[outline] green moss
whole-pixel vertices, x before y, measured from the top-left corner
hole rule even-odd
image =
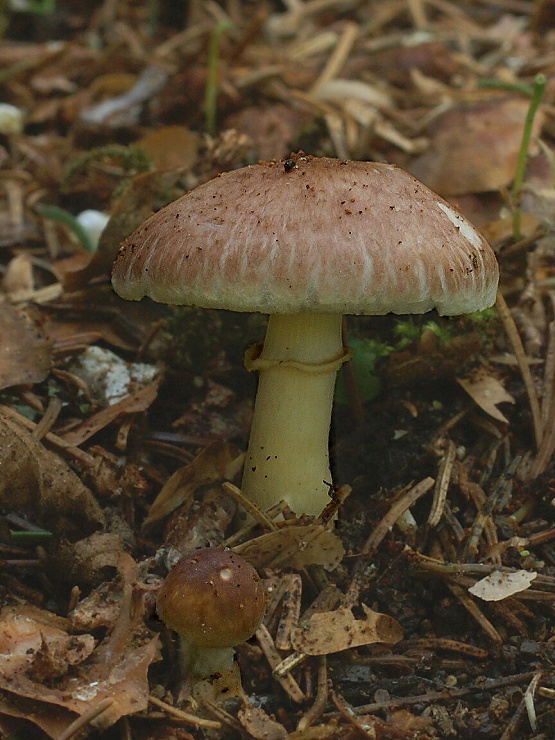
[[[442,346],[457,336],[472,331],[476,331],[484,342],[497,325],[497,313],[494,307],[456,317],[438,317],[434,319],[428,319],[424,316],[420,317],[409,317],[396,320],[393,330],[396,341],[393,346],[396,351],[404,349],[418,342],[425,331],[431,332]]]
[[[447,356],[460,342],[459,337],[477,335],[478,340],[473,343],[480,348],[475,355],[464,353],[464,363],[481,361],[491,349],[499,321],[494,307],[485,310],[457,317],[436,317],[431,319],[426,315],[420,316],[392,317],[378,324],[374,318],[367,323],[360,319],[350,324],[350,329],[359,334],[349,338],[347,344],[352,353],[351,368],[361,401],[366,402],[371,400],[379,394],[381,386],[379,359],[405,351],[419,352],[417,347],[425,332],[431,332],[436,339],[439,354],[444,347]],[[342,404],[349,403],[343,372],[339,372],[335,401]],[[379,339],[369,338],[362,335],[373,332],[377,327],[380,334]]]

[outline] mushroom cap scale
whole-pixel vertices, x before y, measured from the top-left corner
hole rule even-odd
[[[235,553],[214,548],[202,548],[180,559],[165,579],[157,598],[157,613],[166,625],[189,643],[198,648],[222,648],[233,647],[249,639],[257,629],[263,617],[266,603],[264,589],[256,570],[246,561]]]
[[[476,229],[449,204],[410,175],[393,165],[312,157],[300,154],[283,162],[261,163],[225,173],[195,188],[151,217],[124,241],[113,268],[112,285],[122,297],[136,301],[146,296],[163,303],[268,313],[349,313],[353,314],[420,313],[436,308],[440,314],[454,315],[482,309],[494,303],[499,271],[494,253]]]

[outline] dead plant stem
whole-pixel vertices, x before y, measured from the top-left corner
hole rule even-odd
[[[502,294],[498,290],[496,305],[500,317],[509,340],[513,349],[527,394],[533,421],[534,435],[537,449],[539,449],[542,441],[543,431],[540,407],[537,394],[532,377],[524,348],[513,318]]]

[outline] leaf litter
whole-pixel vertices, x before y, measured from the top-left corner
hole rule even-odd
[[[515,233],[513,181],[536,74],[553,79],[552,35],[555,21],[549,2],[367,3],[339,0],[311,3],[190,2],[185,10],[166,0],[151,6],[129,2],[89,5],[59,0],[52,11],[6,3],[0,12],[0,93],[17,113],[0,133],[0,378],[2,390],[0,413],[0,733],[66,739],[110,728],[121,737],[198,737],[206,730],[261,738],[417,737],[549,737],[554,686],[551,630],[554,588],[553,455],[555,450],[553,184],[553,87],[549,82],[533,124],[523,189],[519,192],[520,234]],[[260,338],[260,329],[239,318],[231,328],[213,312],[190,312],[172,317],[160,306],[123,304],[111,294],[106,279],[120,241],[150,214],[188,190],[222,172],[261,159],[281,158],[300,148],[310,154],[388,161],[401,165],[450,198],[493,242],[503,271],[496,315],[455,319],[358,318],[347,327],[356,340],[378,342],[375,399],[357,398],[355,369],[346,404],[337,404],[332,450],[340,489],[321,521],[296,520],[284,505],[245,516],[241,491],[233,485],[247,437],[253,387],[239,359],[245,345]],[[268,592],[268,614],[255,639],[237,649],[243,684],[236,703],[214,703],[210,685],[197,705],[178,683],[176,649],[153,615],[154,596],[168,566],[182,553],[206,544],[231,546],[259,568]],[[75,217],[88,208],[110,215],[94,255],[87,252],[59,213]],[[125,376],[116,396],[101,390],[77,366],[92,351]],[[163,372],[149,378],[130,375],[137,362]]]

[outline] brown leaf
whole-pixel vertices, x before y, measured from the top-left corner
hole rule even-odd
[[[301,569],[311,565],[319,565],[330,571],[336,568],[346,552],[340,539],[323,525],[315,524],[312,525],[297,525],[287,526],[260,536],[233,548],[235,552],[239,554],[258,569],[266,567],[289,567],[297,569]]]
[[[524,122],[530,102],[524,97],[496,95],[483,100],[459,103],[435,119],[430,130],[432,141],[430,149],[407,166],[409,171],[433,190],[444,196],[451,196],[473,192],[493,191],[509,185],[514,177]],[[534,122],[532,137],[536,137],[542,129],[543,115],[536,115]]]
[[[151,636],[145,641],[134,643],[129,634],[129,642],[107,667],[106,676],[98,681],[93,663],[88,670],[83,666],[78,676],[73,676],[73,680],[52,685],[36,682],[21,672],[12,677],[9,683],[9,691],[5,690],[3,697],[7,701],[6,713],[13,714],[10,708],[16,702],[17,706],[26,708],[23,716],[42,727],[54,738],[60,733],[48,730],[50,724],[47,719],[51,714],[66,728],[79,716],[100,705],[105,705],[105,709],[91,723],[94,727],[103,728],[111,726],[122,716],[146,709],[148,702],[148,687],[147,672],[150,665],[158,656],[158,636]],[[0,700],[0,712],[4,708]],[[60,713],[64,708],[68,713]]]
[[[364,604],[361,604],[365,614],[365,618],[361,620],[356,619],[351,610],[342,606],[335,611],[315,613],[311,616],[306,627],[298,628],[292,631],[291,638],[291,644],[296,651],[310,655],[324,655],[359,646],[378,642],[392,645],[402,639],[403,635],[402,629],[398,622],[391,617],[374,611]]]
[[[34,287],[33,267],[29,255],[25,253],[21,253],[12,258],[9,262],[7,266],[1,282],[1,291],[15,300],[22,294],[30,292]]]
[[[91,654],[95,644],[94,638],[90,635],[73,636],[67,633],[67,622],[49,612],[28,606],[6,607],[0,614],[0,675],[4,681],[11,682],[16,673],[23,672],[40,682],[57,678],[66,674],[71,666],[79,664]]]
[[[107,407],[87,418],[82,424],[63,435],[62,438],[71,446],[77,447],[122,415],[141,412],[149,408],[156,398],[160,381],[159,379],[152,383],[134,392],[115,404]]]
[[[197,498],[189,498],[168,517],[164,530],[164,540],[165,547],[173,548],[182,554],[204,547],[216,546],[221,542],[223,535],[231,524],[237,509],[235,502],[227,495],[223,493],[221,485],[217,484],[204,489],[201,496]]]
[[[482,235],[490,244],[494,244],[498,242],[512,238],[514,232],[513,219],[512,215],[497,220],[488,222],[482,225],[479,230]],[[521,217],[520,229],[523,237],[531,237],[541,224],[540,220],[530,213],[522,212]]]
[[[19,384],[40,382],[45,379],[48,374],[52,361],[51,353],[52,343],[45,335],[38,319],[31,309],[17,308],[5,302],[0,304],[0,324],[2,328],[0,334],[0,390]]]
[[[26,513],[33,521],[69,539],[89,533],[104,525],[104,515],[92,494],[62,459],[48,450],[21,425],[0,411],[0,507]]]
[[[254,106],[245,108],[228,116],[224,123],[225,128],[234,129],[247,135],[256,153],[257,158],[264,160],[285,156],[290,152],[296,133],[302,124],[307,120],[308,116],[302,109],[278,103],[268,107]]]
[[[390,48],[379,49],[359,60],[356,56],[351,64],[363,64],[367,66],[382,79],[386,78],[391,84],[405,88],[411,86],[412,73],[416,71],[421,74],[447,83],[458,70],[460,66],[454,55],[444,44],[434,41],[411,45],[396,44]]]
[[[148,670],[153,661],[159,659],[159,638],[143,625],[147,601],[143,598],[149,587],[137,581],[137,564],[128,554],[120,552],[118,560],[118,577],[112,601],[117,605],[104,640],[91,652],[94,641],[91,635],[68,635],[76,629],[73,622],[36,609],[29,611],[28,607],[17,607],[5,613],[15,615],[17,621],[23,615],[21,629],[15,631],[24,635],[14,659],[14,630],[2,642],[0,636],[0,683],[4,690],[0,695],[0,710],[14,716],[13,707],[17,698],[17,706],[26,708],[25,718],[41,727],[53,737],[58,737],[60,730],[54,732],[48,718],[53,714],[56,725],[63,724],[66,729],[76,718],[98,707],[99,714],[90,720],[92,726],[101,729],[111,726],[122,716],[146,709],[149,695]]]
[[[3,725],[8,725],[5,717],[25,720],[26,724],[31,716],[34,724],[50,737],[57,740],[76,717],[69,712],[59,707],[51,707],[46,713],[41,702],[28,699],[23,699],[4,690],[0,689],[0,717]],[[14,733],[16,737],[21,734],[21,728],[26,726],[14,723]]]
[[[120,586],[112,582],[104,582],[79,602],[69,615],[70,622],[73,628],[79,631],[93,631],[113,625],[120,611],[119,606]],[[159,584],[163,583],[161,578]]]
[[[225,478],[233,478],[242,462],[243,455],[237,456],[230,446],[220,440],[216,440],[203,450],[199,454],[190,464],[179,469],[167,480],[152,505],[143,526],[147,528],[152,526],[170,513],[184,502],[200,486],[208,485]]]
[[[146,150],[157,170],[169,170],[178,167],[191,168],[197,160],[200,141],[200,136],[185,126],[175,125],[170,125],[151,131],[136,142],[137,145]]]
[[[115,572],[118,566],[122,547],[121,539],[115,532],[96,532],[91,535],[74,543],[68,542],[64,539],[57,547],[51,548],[47,565],[49,572],[55,580],[61,574],[65,581],[73,584],[90,586],[105,580],[108,574]]]
[[[481,375],[473,379],[463,378],[457,378],[457,382],[470,396],[480,408],[493,418],[504,423],[508,423],[508,419],[504,415],[497,407],[498,403],[506,402],[514,404],[515,400],[505,389],[499,380],[490,375]]]
[[[262,708],[253,706],[247,703],[238,711],[237,718],[248,734],[257,740],[284,740],[288,735],[287,731],[282,724],[270,718]]]

